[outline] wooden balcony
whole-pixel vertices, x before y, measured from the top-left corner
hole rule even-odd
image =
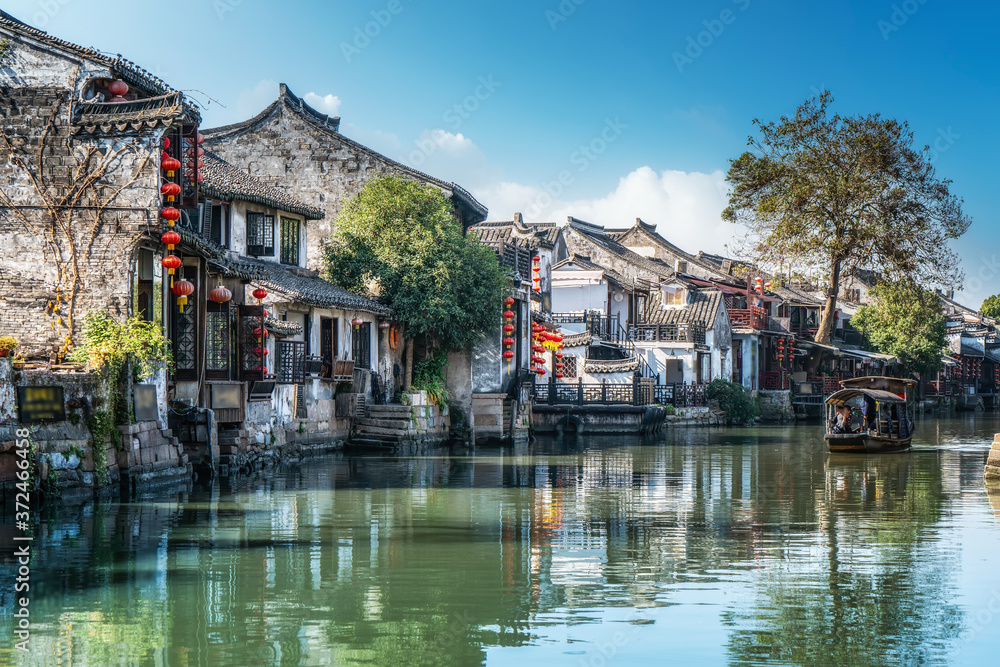
[[[764,309],[757,307],[753,307],[744,309],[734,308],[728,311],[732,328],[741,328],[759,331],[767,328],[768,315]]]

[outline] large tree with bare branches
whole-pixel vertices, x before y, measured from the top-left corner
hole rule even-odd
[[[854,269],[868,269],[887,279],[912,281],[925,285],[958,285],[962,280],[957,256],[947,245],[964,233],[972,222],[962,210],[962,201],[950,193],[951,181],[938,178],[927,146],[920,150],[913,147],[913,135],[907,123],[874,115],[847,117],[828,114],[834,97],[827,92],[803,103],[792,117],[783,116],[778,122],[752,121],[760,136],[749,138],[750,149],[731,162],[727,178],[732,190],[723,218],[746,227],[748,248],[756,262],[773,266],[797,262],[819,266],[826,272],[826,305],[816,340],[827,343],[831,341],[841,276]]]

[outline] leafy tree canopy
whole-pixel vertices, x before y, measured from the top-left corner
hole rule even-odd
[[[453,212],[451,203],[440,190],[398,177],[381,177],[369,181],[355,198],[345,203],[337,219],[335,232],[323,248],[325,275],[332,282],[354,292],[371,294],[394,309],[396,318],[404,324],[408,335],[438,338],[445,350],[461,349],[478,334],[494,333],[499,323],[507,280],[491,250],[466,237]]]
[[[898,357],[909,372],[927,373],[937,371],[941,366],[941,357],[946,351],[946,322],[941,310],[941,304],[937,295],[910,282],[881,282],[869,293],[874,303],[861,307],[851,319],[851,325],[860,331],[878,352]]]
[[[956,254],[947,247],[949,242],[965,233],[971,221],[963,212],[961,200],[949,193],[951,181],[938,179],[927,147],[916,151],[907,123],[875,115],[846,117],[827,113],[833,96],[827,92],[802,104],[793,117],[783,117],[777,122],[752,121],[761,136],[749,138],[749,150],[731,162],[727,178],[732,190],[723,218],[746,226],[748,251],[756,262],[773,266],[801,263],[822,266],[828,275],[826,307],[816,340],[830,342],[841,275],[848,270],[867,269],[890,280],[911,280],[923,284],[958,285],[962,278]]]
[[[1000,295],[993,295],[985,299],[980,309],[982,314],[987,317],[994,318],[1000,317]]]

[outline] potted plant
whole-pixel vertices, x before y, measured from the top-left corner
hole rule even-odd
[[[13,336],[0,336],[0,358],[9,356],[18,346],[18,342]]]

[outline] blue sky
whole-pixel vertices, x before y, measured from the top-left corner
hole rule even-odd
[[[203,103],[206,127],[241,120],[275,99],[279,80],[319,108],[342,115],[344,134],[408,163],[469,188],[491,209],[490,219],[508,219],[518,209],[530,220],[562,220],[567,214],[618,227],[640,216],[687,250],[720,251],[737,230],[717,219],[725,199],[723,175],[729,160],[743,151],[753,118],[775,119],[821,89],[833,91],[842,114],[877,112],[909,121],[919,145],[938,143],[937,167],[964,199],[974,227],[955,247],[965,256],[967,302],[977,307],[985,295],[1000,291],[1000,241],[989,196],[994,175],[988,168],[1000,147],[993,111],[998,107],[998,54],[993,33],[1000,11],[993,3],[930,0],[793,2],[721,0],[697,2],[618,0],[479,0],[388,0],[272,3],[261,0],[178,0],[169,3],[110,0],[3,0],[3,10],[65,39],[128,57]]]

